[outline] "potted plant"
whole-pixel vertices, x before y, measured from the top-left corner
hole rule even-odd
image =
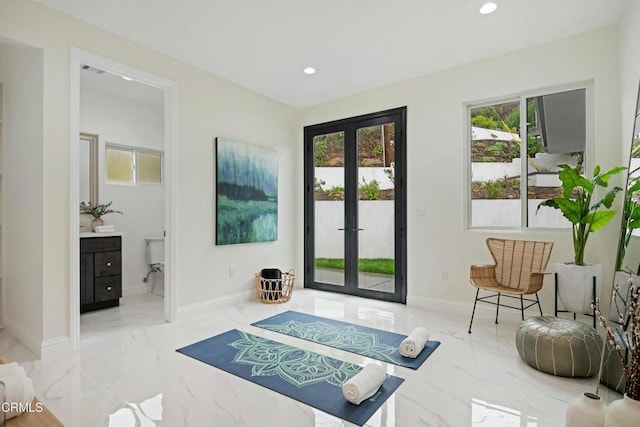
[[[600,291],[602,280],[602,265],[589,265],[584,262],[585,249],[589,236],[609,223],[615,215],[616,211],[610,209],[617,193],[623,189],[617,186],[611,189],[599,200],[595,201],[597,187],[606,188],[611,177],[626,169],[625,167],[615,167],[603,173],[599,165],[594,168],[593,177],[589,179],[582,175],[580,165],[573,167],[562,163],[558,177],[562,183],[562,196],[545,200],[539,204],[538,209],[543,206],[559,209],[562,213],[572,224],[572,233],[574,252],[574,259],[572,263],[561,263],[555,264],[555,271],[558,276],[558,296],[563,306],[568,310],[575,313],[586,313],[590,311],[592,300],[594,276],[596,285],[596,296]]]
[[[122,212],[111,208],[113,202],[111,201],[105,204],[100,204],[92,206],[84,201],[80,203],[80,213],[90,215],[94,217],[94,219],[91,223],[91,230],[94,231],[96,227],[105,224],[101,217],[107,214],[115,213],[122,214]]]

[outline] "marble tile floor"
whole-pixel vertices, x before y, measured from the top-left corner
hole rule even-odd
[[[80,315],[80,330],[81,342],[85,342],[94,339],[103,337],[107,334],[114,333],[121,333],[127,330],[145,328],[165,323],[164,310],[164,298],[151,292],[147,293],[129,296],[120,299],[120,306],[85,313]]]
[[[493,311],[477,310],[472,334],[467,333],[469,310],[465,307],[431,303],[424,307],[408,306],[296,288],[290,303],[268,305],[254,301],[186,313],[179,321],[111,332],[95,339],[83,340],[77,352],[48,360],[40,360],[5,332],[0,332],[0,353],[10,361],[18,361],[34,381],[37,395],[66,426],[118,427],[151,426],[248,426],[338,427],[350,424],[286,397],[180,354],[174,349],[235,328],[361,365],[371,362],[367,358],[250,326],[251,322],[291,309],[402,333],[418,326],[427,326],[432,338],[443,343],[418,371],[379,362],[388,372],[406,379],[397,391],[366,424],[371,427],[452,426],[563,426],[566,404],[586,391],[595,391],[596,378],[584,379],[559,378],[542,373],[524,364],[517,354],[514,339],[520,313],[503,310],[499,326],[493,323]],[[600,392],[606,403],[621,396],[601,387]]]

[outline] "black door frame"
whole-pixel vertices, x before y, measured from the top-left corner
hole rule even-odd
[[[406,194],[406,106],[393,109],[304,127],[304,264],[304,287],[406,304],[407,287]],[[348,253],[357,253],[357,194],[352,194],[356,189],[347,182],[357,183],[357,166],[346,167],[348,163],[356,166],[357,156],[356,138],[355,133],[358,128],[395,122],[394,157],[394,195],[395,273],[395,293],[357,288],[357,276],[357,267],[349,268],[346,263]],[[315,251],[314,170],[313,140],[314,136],[331,133],[345,131],[345,200],[355,200],[355,206],[346,207],[345,218],[345,228],[354,232],[345,232],[345,282],[344,286],[315,282]]]

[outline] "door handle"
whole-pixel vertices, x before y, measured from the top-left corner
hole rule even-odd
[[[338,231],[345,231],[345,228],[338,228]]]
[[[362,228],[357,228],[352,231],[364,231],[364,229]]]

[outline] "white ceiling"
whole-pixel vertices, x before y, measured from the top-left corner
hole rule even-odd
[[[294,107],[306,107],[444,69],[614,24],[619,21],[625,0],[493,0],[500,5],[494,14],[483,16],[477,11],[483,0],[228,0],[36,0],[43,4],[225,78]],[[310,64],[319,71],[310,77],[302,73],[302,69]]]

